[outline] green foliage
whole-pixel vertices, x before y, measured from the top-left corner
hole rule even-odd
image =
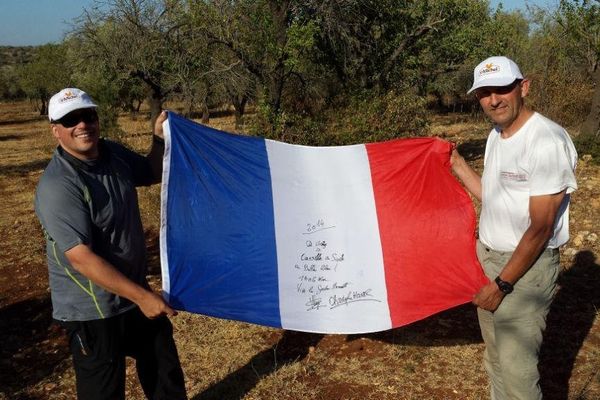
[[[493,14],[491,18],[485,27],[484,43],[479,52],[478,59],[483,59],[491,55],[505,55],[520,63],[527,55],[529,38],[529,22],[522,13],[518,11],[506,12],[501,9],[497,9]]]
[[[284,50],[286,54],[284,64],[291,72],[292,70],[299,71],[303,69],[303,65],[310,58],[306,56],[315,47],[315,38],[318,28],[315,21],[309,21],[306,23],[302,23],[298,21],[294,21],[290,26],[287,33],[288,38]]]
[[[111,105],[107,105],[106,103],[100,103],[98,109],[99,119],[99,123],[101,128],[101,132],[102,136],[120,141],[127,134],[123,130],[118,123],[118,117],[119,115],[117,109]]]
[[[42,105],[49,95],[67,85],[78,85],[94,96],[108,119],[102,122],[106,132],[120,133],[115,119],[120,110],[134,111],[142,96],[147,98],[154,116],[165,100],[181,102],[187,113],[210,106],[234,105],[238,118],[248,105],[258,110],[252,126],[253,132],[296,143],[325,145],[374,141],[407,135],[419,135],[427,123],[427,105],[459,110],[469,109],[474,102],[466,93],[471,84],[473,66],[490,55],[506,55],[514,59],[533,82],[529,103],[536,109],[565,125],[577,126],[589,111],[594,85],[591,78],[600,63],[600,14],[598,1],[563,0],[554,12],[528,6],[528,15],[489,6],[488,0],[217,0],[197,1],[175,0],[98,0],[76,23],[74,32],[63,44],[40,48],[19,70],[20,84],[11,86],[11,69],[0,68],[0,95],[15,96],[21,86],[31,98],[38,98]],[[24,53],[0,53],[15,58]]]
[[[594,85],[587,70],[588,66],[582,60],[573,39],[565,30],[563,11],[557,9],[553,14],[541,9],[533,10],[531,21],[536,28],[531,34],[528,43],[529,53],[536,56],[523,57],[520,64],[523,72],[532,82],[528,102],[535,109],[564,125],[570,127],[578,128],[585,119],[590,109],[590,102],[594,89]]]
[[[127,0],[114,0],[106,2],[103,6],[86,11],[73,34],[73,39],[79,43],[79,55],[89,64],[83,68],[87,70],[100,69],[91,72],[114,80],[122,100],[128,101],[135,93],[126,94],[126,89],[130,88],[139,93],[139,82],[144,82],[150,94],[148,98],[153,118],[157,116],[164,100],[182,87],[185,82],[193,87],[195,76],[201,76],[202,60],[207,55],[195,45],[196,41],[195,31],[190,28],[185,2],[177,1],[147,0],[143,1]]]
[[[586,78],[586,73],[578,74],[572,72],[577,71],[572,59],[566,58],[560,60],[548,60],[553,66],[539,66],[531,69],[526,73],[531,82],[528,104],[534,109],[565,126],[572,127],[578,127],[585,118],[590,108],[590,101],[592,97],[594,88],[592,82]]]
[[[36,51],[36,47],[26,46],[22,47],[6,46],[0,46],[0,100],[6,100],[10,101],[20,99],[24,99],[26,95],[19,80],[19,69],[24,65],[31,61]]]
[[[99,106],[98,113],[100,120],[101,134],[106,137],[119,139],[124,133],[118,125],[118,113],[123,102],[120,90],[123,86],[123,79],[105,64],[101,63],[87,62],[78,62],[79,58],[78,55],[86,52],[86,43],[73,38],[67,42],[68,44],[67,56],[74,61],[76,68],[72,76],[74,86],[78,87],[87,92]]]
[[[438,103],[442,103],[446,106],[457,105],[469,105],[472,101],[472,97],[465,94],[472,84],[472,75],[473,67],[486,58],[493,55],[505,55],[513,59],[520,64],[530,56],[529,47],[529,22],[521,12],[506,12],[501,7],[492,12],[488,8],[488,4],[478,1],[463,4],[469,11],[458,9],[456,13],[460,11],[457,26],[448,36],[437,39],[437,43],[430,47],[432,52],[425,52],[430,58],[443,60],[438,62],[438,66],[433,68],[428,65],[425,69],[431,76],[427,82],[425,93],[437,97]]]
[[[559,8],[555,14],[555,18],[562,28],[569,39],[566,43],[572,49],[571,53],[579,58],[587,67],[590,74],[596,69],[600,60],[600,3],[596,0],[561,0]]]
[[[25,98],[25,94],[19,82],[19,77],[18,70],[15,66],[11,65],[5,65],[0,67],[0,100],[15,100]]]
[[[288,112],[273,114],[265,103],[258,107],[257,117],[251,126],[250,133],[290,143],[317,146],[342,145],[381,141],[402,137],[423,135],[428,122],[425,99],[415,95],[412,90],[392,91],[380,96],[376,91],[364,91],[352,97],[350,101],[344,100],[317,116]]]
[[[428,122],[428,113],[426,109],[426,99],[417,95],[410,89],[403,90],[391,90],[381,96],[371,92],[364,92],[353,98],[350,104],[341,118],[342,123],[341,130],[346,131],[353,142],[368,142],[379,141],[408,136],[419,136],[423,134]]]
[[[92,80],[89,75],[80,81],[79,86],[85,89],[99,106],[98,111],[102,136],[110,138],[120,139],[125,133],[118,124],[119,111],[121,110],[119,99],[118,87],[103,79]]]
[[[574,143],[576,147],[578,153],[580,157],[586,155],[592,155],[591,161],[595,164],[600,164],[600,139],[598,135],[590,134],[580,134],[574,138]]]
[[[339,144],[335,136],[327,132],[327,127],[325,121],[318,117],[314,117],[297,113],[284,111],[279,113],[274,114],[269,111],[268,106],[263,104],[258,108],[256,117],[249,125],[249,132],[250,134],[284,142],[312,146],[322,146]]]
[[[581,133],[596,134],[600,129],[600,12],[600,3],[596,0],[561,0],[559,8],[555,15],[555,19],[562,29],[566,43],[565,47],[573,61],[580,63],[586,70],[588,77],[595,85],[594,93],[591,97],[590,110],[581,127]]]
[[[40,114],[46,114],[47,103],[50,97],[61,89],[72,85],[71,77],[72,71],[72,65],[66,56],[66,44],[48,44],[37,48],[31,62],[30,62],[19,67],[19,79],[20,85],[28,97],[32,100],[39,101]]]

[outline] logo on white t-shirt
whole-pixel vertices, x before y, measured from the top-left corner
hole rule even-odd
[[[524,173],[519,173],[506,171],[502,171],[500,172],[501,178],[502,180],[507,181],[520,182],[524,182],[528,181],[528,176]]]

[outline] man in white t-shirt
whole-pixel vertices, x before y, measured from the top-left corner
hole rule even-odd
[[[523,77],[517,65],[507,57],[490,57],[479,64],[474,71],[474,83],[468,93],[474,92],[484,112],[494,123],[486,144],[483,173],[480,177],[455,150],[451,157],[452,169],[466,187],[482,204],[479,226],[478,257],[490,282],[474,296],[473,303],[478,306],[478,316],[485,345],[484,364],[491,381],[491,396],[493,400],[514,399],[533,400],[542,398],[539,382],[538,357],[547,313],[556,290],[556,280],[559,270],[559,247],[569,239],[568,214],[570,195],[577,187],[574,172],[577,160],[577,153],[567,132],[557,124],[527,107],[524,102],[530,88],[530,81]]]

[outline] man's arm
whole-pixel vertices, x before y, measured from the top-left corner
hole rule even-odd
[[[453,149],[450,160],[452,170],[471,194],[480,201],[482,197],[482,191],[481,178],[467,163],[457,150]]]
[[[113,293],[130,300],[138,305],[143,313],[149,318],[155,318],[165,314],[171,316],[176,315],[176,311],[169,306],[160,295],[146,289],[130,280],[104,259],[93,252],[89,246],[83,244],[79,244],[65,252],[66,257],[70,263],[76,270],[96,284]]]
[[[530,224],[521,239],[512,256],[499,275],[502,280],[515,284],[531,267],[545,247],[548,241],[552,236],[557,213],[564,198],[566,190],[552,195],[531,196],[529,202]],[[481,289],[474,297],[473,303],[481,308],[491,311],[495,311],[505,296],[499,289],[496,283],[492,281]]]
[[[149,153],[145,156],[149,163],[152,173],[151,183],[157,183],[161,181],[162,177],[162,165],[164,152],[164,148],[163,123],[167,118],[167,111],[162,111],[157,118],[154,125],[152,146]]]
[[[158,116],[155,122],[153,134],[158,137],[162,139],[164,139],[163,130],[163,122],[167,120],[167,112],[163,110]]]

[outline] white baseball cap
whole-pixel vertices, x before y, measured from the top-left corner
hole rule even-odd
[[[524,79],[519,68],[515,62],[508,58],[503,56],[494,56],[486,59],[476,66],[474,70],[474,79],[472,87],[467,93],[468,94],[481,87],[497,87],[508,86],[518,79]]]
[[[50,121],[56,121],[72,111],[85,108],[96,108],[97,106],[88,94],[81,90],[76,88],[65,88],[51,97],[48,107],[48,116]]]

